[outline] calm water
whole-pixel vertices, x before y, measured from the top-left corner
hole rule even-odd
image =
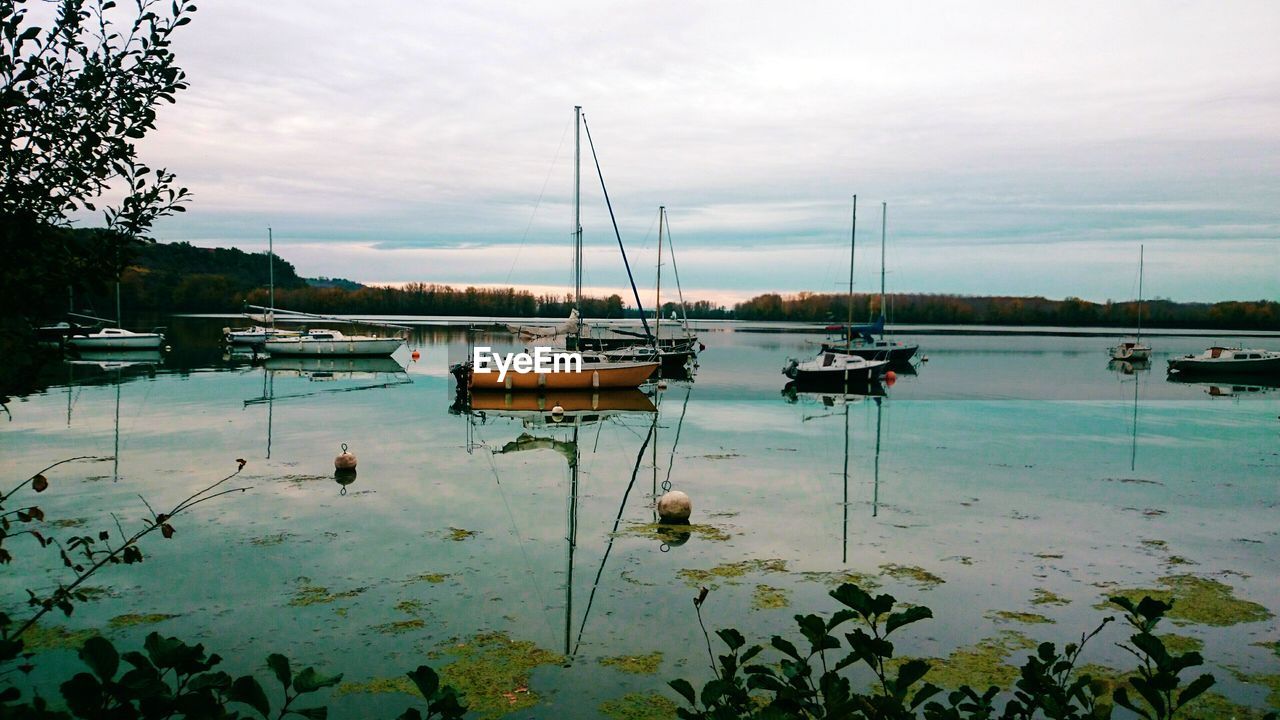
[[[259,671],[269,651],[345,674],[350,683],[395,676],[423,662],[445,667],[476,634],[496,631],[567,657],[534,670],[529,687],[538,699],[521,717],[594,717],[602,703],[630,692],[663,692],[668,678],[708,679],[705,649],[691,603],[700,581],[680,572],[754,561],[740,577],[717,577],[703,613],[711,627],[736,626],[755,639],[792,630],[794,612],[833,612],[823,573],[864,572],[901,600],[931,606],[937,618],[905,631],[898,653],[940,657],[1008,629],[1061,644],[1096,626],[1108,587],[1153,587],[1162,575],[1191,574],[1227,582],[1238,595],[1280,613],[1277,504],[1280,499],[1280,390],[1166,382],[1164,358],[1204,349],[1204,337],[1156,337],[1153,370],[1108,368],[1104,349],[1114,338],[1037,336],[920,336],[928,362],[900,376],[884,398],[829,403],[816,396],[785,397],[780,369],[788,357],[810,354],[819,335],[709,331],[695,383],[673,383],[647,403],[568,427],[547,427],[512,413],[454,414],[446,359],[466,349],[461,330],[422,329],[395,363],[301,367],[285,362],[264,367],[223,357],[213,343],[224,320],[174,319],[173,350],[159,367],[57,363],[42,376],[48,388],[10,402],[0,435],[5,473],[11,482],[64,457],[89,454],[116,459],[60,466],[40,502],[48,518],[84,523],[54,531],[62,535],[141,523],[143,495],[159,511],[248,462],[234,484],[251,490],[212,501],[177,519],[175,538],[147,537],[143,565],[106,570],[92,582],[109,594],[47,624],[72,629],[100,627],[125,614],[168,614],[174,618],[106,631],[131,647],[153,630],[204,641],[235,672]],[[1223,692],[1239,702],[1265,707],[1266,690],[1231,673],[1277,673],[1277,656],[1257,643],[1280,640],[1275,618],[1221,628],[1192,625],[1169,629],[1201,640]],[[653,532],[653,494],[666,483],[691,495],[700,532],[683,539]],[[25,587],[45,587],[58,573],[37,572],[37,553],[25,549],[0,578],[9,613],[22,617]],[[340,717],[403,709],[406,696],[349,692],[330,701]],[[1130,667],[1114,626],[1090,646],[1087,661]],[[657,674],[628,674],[600,663],[603,658],[661,651]],[[344,442],[359,459],[358,479],[346,487],[334,482],[332,462]],[[1029,626],[992,619],[1000,610],[1037,612],[1056,622]],[[881,575],[884,565],[920,567],[945,583]],[[38,662],[42,672],[75,662],[72,651],[51,650]],[[788,608],[757,608],[762,586],[780,592]],[[1037,589],[1069,599],[1066,605],[1030,605]],[[1271,337],[1247,343],[1276,348]]]

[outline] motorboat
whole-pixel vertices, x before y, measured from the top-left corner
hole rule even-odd
[[[503,374],[491,368],[476,372],[471,361],[456,364],[451,367],[451,371],[461,387],[465,387],[474,392],[497,391],[590,390],[615,388],[636,388],[647,380],[658,370],[660,363],[656,361],[620,361],[611,359],[601,354],[554,350],[549,354],[549,372],[518,372],[513,369]],[[571,362],[572,357],[581,357],[581,363]]]
[[[889,367],[889,360],[870,360],[854,355],[824,351],[812,360],[802,362],[790,358],[782,373],[802,387],[838,388],[847,385],[864,385],[881,377]]]
[[[1168,363],[1168,373],[1186,375],[1280,375],[1280,352],[1254,348],[1213,346],[1198,355],[1189,354],[1179,358],[1169,358]]]

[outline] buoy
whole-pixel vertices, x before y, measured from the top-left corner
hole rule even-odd
[[[335,482],[340,485],[340,495],[347,495],[347,487],[355,481],[357,476],[357,471],[353,468],[351,469],[336,469],[334,475]]]
[[[347,443],[342,443],[342,453],[335,458],[334,464],[336,470],[354,470],[357,464],[357,460],[355,456],[349,453]]]
[[[553,421],[560,422],[564,417],[565,412],[563,407],[556,403],[551,409],[551,417]]]
[[[172,349],[171,345],[166,345],[164,348],[165,352],[170,352],[173,350]]]
[[[657,390],[666,390],[668,387],[668,383],[664,380],[659,380],[657,384]]]
[[[700,342],[699,345],[699,351],[705,351],[706,347],[705,344],[704,344]]]
[[[922,356],[921,360],[923,361],[921,362],[928,362],[929,360],[928,356]]]
[[[669,524],[680,524],[687,523],[691,514],[692,506],[690,498],[686,493],[676,490],[671,490],[662,495],[658,500],[657,509],[661,522]]]
[[[416,361],[420,359],[420,352],[416,349],[412,351],[411,356],[412,360]]]
[[[895,371],[888,370],[885,375],[886,380],[891,383],[895,381],[897,376]]]

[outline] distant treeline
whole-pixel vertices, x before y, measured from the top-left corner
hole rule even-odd
[[[1041,297],[971,296],[930,294],[889,294],[886,299],[886,315],[892,322],[908,324],[940,324],[1081,326],[1134,328],[1138,320],[1138,304],[1134,302],[1092,302],[1073,297],[1054,301]],[[1261,330],[1280,330],[1280,303],[1268,300],[1209,303],[1182,303],[1158,299],[1142,302],[1142,323],[1144,327]],[[743,320],[814,322],[843,322],[848,316],[848,295],[800,293],[796,295],[765,294],[735,305],[733,317]],[[853,315],[856,323],[879,315],[879,295],[856,294]]]
[[[127,321],[134,313],[194,312],[203,313],[240,312],[245,304],[268,305],[267,253],[248,253],[234,248],[199,248],[186,243],[146,244],[134,250],[121,277],[123,310]],[[341,279],[299,277],[292,263],[274,257],[275,306],[297,311],[330,314],[399,315],[455,315],[566,318],[572,306],[571,297],[510,289],[461,288],[416,282],[401,287],[367,286]],[[1130,328],[1137,324],[1136,302],[1091,302],[1076,298],[1052,300],[1041,297],[988,297],[901,293],[888,295],[886,315],[891,322],[913,324],[1049,325]],[[1280,304],[1274,301],[1202,303],[1179,303],[1167,300],[1144,301],[1142,326],[1218,329],[1280,330]],[[785,296],[770,292],[729,308],[703,300],[691,302],[686,309],[689,318],[839,323],[848,316],[847,295],[807,293]],[[636,317],[636,311],[615,294],[608,297],[583,299],[583,316],[589,318]],[[104,317],[114,317],[114,297],[105,288],[88,297],[76,295],[77,309],[89,309]],[[864,322],[879,314],[878,295],[860,294],[854,297],[854,322]],[[675,302],[663,303],[663,317],[680,312]]]

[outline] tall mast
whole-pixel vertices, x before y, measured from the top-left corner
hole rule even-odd
[[[655,337],[655,349],[660,349],[660,328],[662,312],[662,308],[660,292],[661,288],[662,249],[663,241],[663,225],[665,217],[665,206],[659,206],[658,241],[657,280],[656,284],[655,299],[656,310],[654,335]]]
[[[574,308],[577,318],[577,333],[581,335],[582,322],[581,317],[582,267],[582,228],[580,222],[580,150],[581,106],[574,106],[575,120],[574,183],[574,223],[573,227],[574,241],[574,269],[575,275]]]
[[[851,349],[851,341],[853,321],[854,299],[853,291],[854,275],[854,263],[856,244],[856,213],[857,197],[854,193],[853,200],[851,231],[851,247],[849,281],[848,300],[848,314],[846,332],[846,350]]]
[[[1143,265],[1144,245],[1140,245],[1140,269],[1139,278],[1138,301],[1138,309],[1137,332],[1135,344],[1140,341],[1142,322],[1142,304],[1143,290],[1142,286],[1143,276]]]
[[[882,202],[882,255],[880,305],[881,324],[880,333],[881,341],[884,337],[884,322],[886,314],[885,301],[885,242],[887,215],[887,203]]]
[[[269,237],[269,303],[270,309],[269,316],[272,329],[275,329],[275,322],[274,311],[275,307],[274,298],[274,265],[273,242],[272,229],[269,225],[268,229]]]

